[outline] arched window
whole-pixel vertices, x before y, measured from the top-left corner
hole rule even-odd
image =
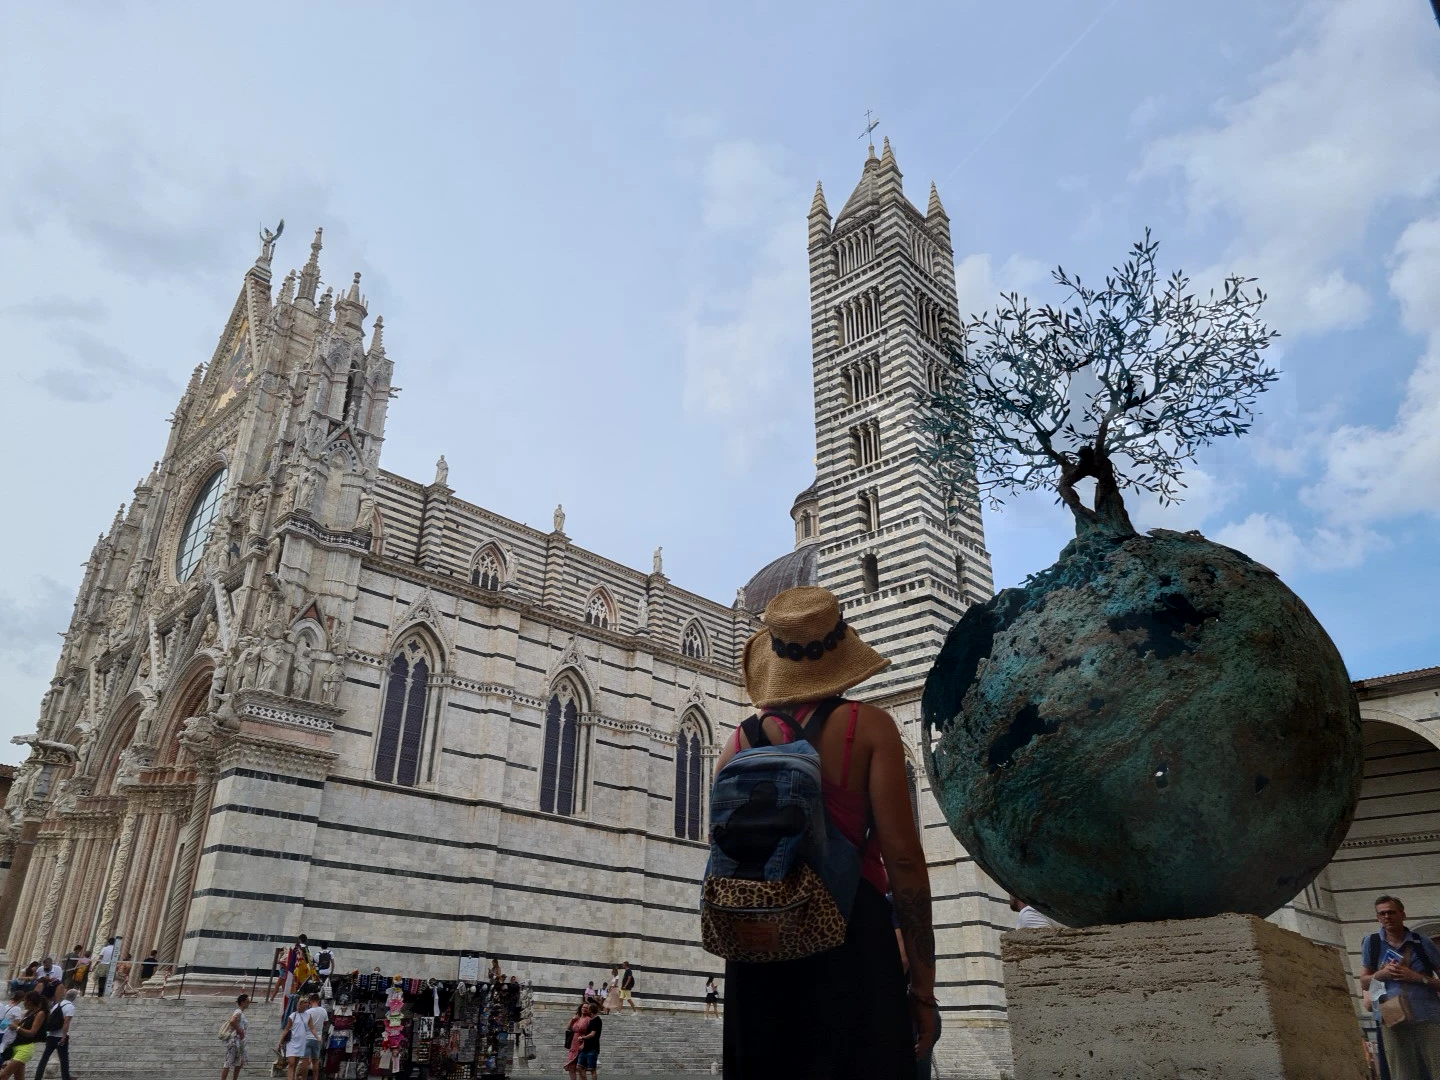
[[[872,593],[879,590],[878,560],[872,552],[862,557],[862,580],[865,593]]]
[[[202,486],[192,501],[181,535],[176,555],[176,578],[180,581],[186,580],[198,564],[218,513],[220,501],[224,493],[228,470],[222,467],[212,474]]]
[[[498,557],[492,548],[482,553],[472,569],[471,578],[471,583],[484,590],[491,591],[498,591],[502,580],[502,568]]]
[[[598,591],[590,597],[585,610],[585,622],[603,629],[609,629],[613,621],[613,612],[610,604],[603,592]]]
[[[682,637],[682,653],[687,656],[702,660],[708,658],[708,650],[704,634],[698,622],[691,621],[686,627]]]
[[[390,662],[375,761],[375,775],[379,781],[414,787],[419,778],[422,738],[426,716],[428,684],[433,668],[420,639],[412,637],[397,650]]]
[[[578,696],[569,682],[560,682],[552,693],[547,704],[541,773],[540,808],[543,812],[569,815],[575,812],[580,710]]]
[[[677,737],[675,764],[674,808],[674,830],[677,837],[693,840],[700,840],[705,831],[701,821],[704,760],[699,722],[692,714],[683,721]]]

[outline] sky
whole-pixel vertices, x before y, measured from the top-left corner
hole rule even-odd
[[[442,452],[459,497],[545,529],[560,502],[574,543],[639,568],[660,544],[673,582],[727,604],[754,571],[793,544],[789,503],[814,475],[805,225],[816,180],[837,210],[860,175],[866,109],[873,110],[919,205],[934,179],[951,219],[962,315],[986,309],[1002,289],[1057,301],[1050,268],[1100,275],[1150,226],[1165,270],[1184,269],[1204,289],[1231,271],[1257,277],[1280,340],[1268,356],[1282,372],[1251,434],[1203,452],[1179,508],[1132,502],[1140,526],[1196,528],[1271,565],[1325,623],[1356,679],[1440,663],[1440,408],[1440,31],[1425,0],[1221,0],[1201,6],[1126,0],[911,3],[336,3],[219,5],[15,0],[0,6],[0,506],[0,762],[21,759],[9,736],[32,731],[89,549],[165,445],[169,416],[193,367],[212,355],[264,226],[285,219],[275,278],[303,262],[314,227],[325,226],[324,281],[341,286],[358,270],[403,391],[390,407],[382,467],[427,482]],[[1065,511],[1039,493],[984,515],[998,588],[1051,563],[1072,530]]]

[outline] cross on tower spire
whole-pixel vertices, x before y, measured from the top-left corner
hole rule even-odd
[[[862,138],[868,138],[869,142],[869,149],[873,152],[874,148],[873,139],[873,131],[877,128],[880,121],[878,117],[873,117],[873,111],[868,108],[865,112],[867,124],[866,129],[857,137]]]

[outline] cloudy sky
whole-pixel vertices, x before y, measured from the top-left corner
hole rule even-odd
[[[211,355],[263,223],[286,219],[276,274],[302,263],[312,228],[325,225],[325,280],[343,284],[358,269],[404,391],[391,408],[383,466],[427,481],[442,451],[459,495],[537,526],[563,501],[575,542],[638,567],[660,543],[673,581],[728,603],[739,583],[792,542],[787,509],[813,470],[804,220],[816,178],[838,208],[860,173],[864,109],[879,115],[916,201],[935,179],[952,220],[963,312],[982,310],[1003,287],[1049,300],[1048,267],[1105,271],[1148,224],[1162,241],[1161,262],[1207,281],[1233,269],[1262,279],[1284,379],[1265,399],[1254,435],[1205,454],[1178,511],[1139,510],[1144,523],[1197,527],[1275,567],[1328,625],[1356,678],[1440,663],[1440,521],[1440,32],[1424,0],[1222,0],[1204,5],[1125,0],[911,3],[243,4],[17,2],[0,5],[0,356],[5,374],[0,599],[0,737],[31,730],[89,548],[165,445],[167,418],[191,369]],[[1039,496],[985,516],[999,586],[1050,563],[1069,532],[1065,514]]]

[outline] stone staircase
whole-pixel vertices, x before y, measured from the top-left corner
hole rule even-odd
[[[223,1062],[223,1048],[214,1033],[233,1008],[233,995],[188,995],[182,998],[139,997],[123,999],[80,998],[72,1028],[71,1065],[77,1080],[213,1080]],[[633,1076],[670,1077],[710,1075],[712,1061],[718,1074],[721,1049],[721,1023],[694,1011],[650,1009],[633,1014],[627,1009],[623,1015],[605,1017],[600,1070],[613,1078]],[[573,1007],[536,1003],[534,1021],[536,1060],[517,1065],[515,1074],[532,1080],[564,1076],[563,1032]],[[256,1001],[246,1010],[250,1025],[250,1063],[244,1074],[250,1078],[267,1076],[271,1050],[279,1030],[280,1006]],[[58,1064],[52,1060],[46,1075],[59,1077]]]

